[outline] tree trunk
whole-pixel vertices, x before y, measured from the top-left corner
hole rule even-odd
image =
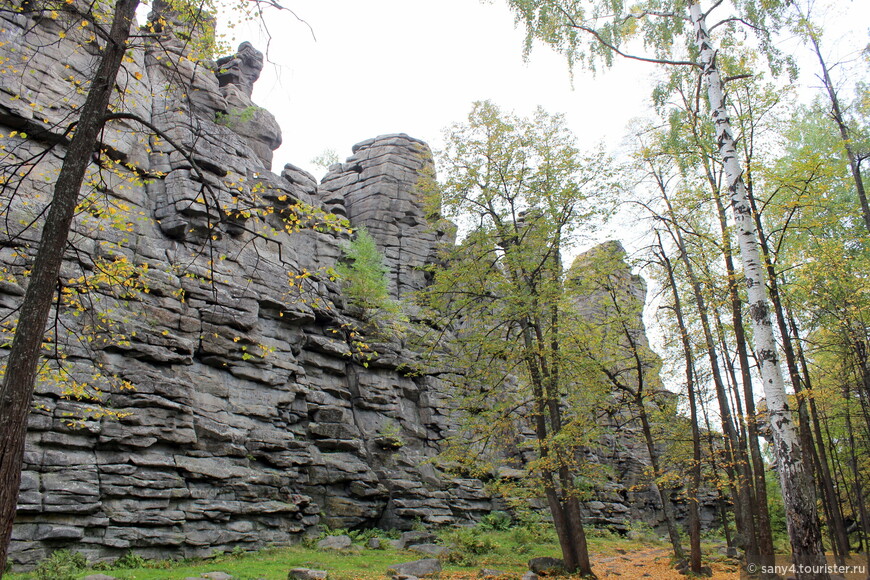
[[[27,423],[43,338],[74,213],[85,173],[97,143],[126,47],[138,0],[117,0],[111,30],[101,57],[60,171],[23,302],[0,394],[0,498],[0,579],[3,573],[15,514],[20,482]]]
[[[689,401],[693,456],[688,494],[690,551],[690,569],[693,574],[700,575],[702,565],[701,542],[701,532],[698,494],[701,478],[701,452],[700,433],[694,383],[694,358],[683,315],[681,302],[671,263],[665,253],[659,237],[659,249],[661,253],[662,262],[665,266],[674,300],[674,308],[686,365],[686,381]]]
[[[852,147],[853,140],[844,118],[837,94],[830,76],[830,70],[822,55],[817,36],[809,24],[806,28],[815,54],[821,66],[823,82],[831,104],[831,116],[836,124],[846,153],[850,170],[854,182],[866,229],[870,232],[870,209],[860,169],[860,162]]]
[[[798,364],[798,357],[791,337],[799,344],[799,334],[796,324],[789,325],[787,319],[791,318],[785,310],[774,265],[774,259],[767,242],[760,216],[750,184],[747,188],[747,197],[759,237],[761,254],[764,260],[771,301],[774,307],[775,316],[782,340],[782,346],[792,384],[798,398],[799,434],[805,461],[814,468],[817,474],[813,479],[819,486],[823,499],[822,506],[825,514],[832,547],[839,565],[845,565],[844,556],[849,553],[848,541],[837,496],[834,488],[823,440],[819,429],[813,430],[812,408],[816,407],[812,395],[808,369],[804,366],[803,379]],[[817,444],[812,443],[814,430]]]
[[[828,457],[827,448],[821,429],[817,408],[810,379],[809,369],[800,344],[797,324],[789,311],[782,313],[788,317],[789,326],[796,342],[795,347],[796,357],[800,363],[809,406],[809,418],[818,447],[819,474],[822,481],[826,499],[826,510],[831,514],[828,521],[832,537],[832,543],[838,553],[837,563],[844,566],[845,562],[844,557],[849,554],[850,550],[847,532],[838,495],[836,491]]]
[[[672,233],[692,288],[703,332],[719,407],[728,458],[725,468],[734,485],[733,502],[737,535],[735,543],[749,554],[754,554],[757,550],[757,543],[754,522],[751,511],[753,500],[750,488],[750,479],[746,473],[748,464],[740,444],[719,364],[715,341],[713,337],[706,304],[701,285],[687,252],[680,228],[675,226]],[[676,216],[665,189],[664,183],[659,180],[659,187],[668,210],[672,222],[676,223]]]
[[[728,287],[731,306],[732,323],[740,368],[748,434],[747,438],[752,465],[756,502],[753,510],[756,520],[756,531],[759,556],[773,556],[774,550],[767,495],[764,463],[760,448],[760,441],[745,331],[742,318],[742,304],[736,283],[737,275],[733,260],[733,253],[727,225],[726,212],[717,187],[714,193],[723,241],[723,256],[728,277]],[[763,560],[769,563],[769,557]]]
[[[580,516],[579,504],[566,485],[564,470],[545,468],[544,481],[545,494],[557,534],[566,571],[594,578],[588,554],[588,547]],[[535,430],[541,458],[545,459],[549,453],[549,437],[557,435],[552,424],[548,430],[547,423],[548,416],[560,425],[561,419],[556,405],[556,416],[552,414],[554,408],[545,390],[546,379],[538,363],[532,329],[528,320],[524,318],[521,322],[524,344],[526,365],[529,370],[536,409],[535,420]],[[554,478],[554,471],[562,471],[563,485],[560,493]]]
[[[662,475],[659,462],[658,454],[656,450],[651,428],[642,397],[637,397],[634,402],[638,409],[639,416],[653,472],[653,479],[652,486],[659,496],[664,514],[666,526],[674,553],[675,558],[684,565],[686,559],[677,529],[673,506],[669,494],[669,489],[663,488],[655,481]]]
[[[714,432],[711,426],[706,406],[701,398],[701,403],[700,407],[704,420],[707,446],[710,454],[710,461],[712,470],[715,478],[718,479],[720,468],[717,460],[713,434]],[[737,548],[731,533],[727,515],[726,500],[725,495],[722,493],[721,486],[717,485],[716,488],[718,499],[717,503],[723,528],[723,532],[729,552]],[[695,384],[701,383],[696,371],[695,370]],[[732,492],[732,496],[736,498],[736,492]],[[731,483],[733,488],[733,479]]]
[[[853,486],[859,511],[858,516],[861,521],[864,553],[867,564],[868,576],[870,576],[870,541],[870,513],[867,508],[867,503],[864,498],[859,469],[855,449],[855,440],[852,428],[851,415],[849,409],[851,395],[850,384],[847,380],[845,393],[846,407],[845,412],[846,430],[849,435],[849,464],[854,480]]]
[[[828,580],[829,576],[825,570],[826,563],[816,511],[816,499],[811,479],[802,458],[801,448],[787,399],[771,321],[763,266],[758,249],[758,237],[748,202],[742,176],[743,171],[736,150],[725,99],[724,88],[715,59],[716,52],[711,43],[701,6],[692,1],[689,7],[717,140],[717,144],[730,194],[747,288],[750,312],[756,343],[756,356],[763,382],[784,504],[793,558],[799,580]]]

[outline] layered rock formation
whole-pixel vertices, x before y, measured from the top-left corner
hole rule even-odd
[[[322,182],[290,164],[278,176],[268,169],[282,136],[272,116],[249,100],[263,57],[244,43],[237,54],[211,67],[185,58],[185,42],[166,31],[130,49],[114,108],[142,118],[111,122],[103,136],[101,158],[93,164],[62,272],[56,330],[45,353],[55,371],[42,375],[35,396],[11,556],[17,564],[31,565],[55,548],[72,547],[93,558],[114,557],[132,548],[145,557],[196,556],[229,549],[287,543],[317,526],[409,528],[418,520],[432,525],[472,522],[495,505],[481,481],[446,475],[431,463],[450,427],[449,406],[438,378],[419,373],[419,357],[398,337],[364,335],[367,320],[346,303],[329,269],[340,259],[348,231],[335,221],[347,215],[353,227],[366,226],[386,256],[392,290],[398,298],[426,285],[426,267],[437,259],[439,245],[452,242],[450,230],[427,220],[418,182],[432,164],[427,145],[405,135],[383,136],[358,144],[347,162],[333,166]],[[11,317],[27,284],[26,269],[37,248],[39,215],[48,201],[67,141],[64,134],[85,96],[79,89],[92,73],[97,55],[89,32],[70,14],[30,16],[0,12],[0,56],[8,70],[0,78],[0,167],[4,172],[3,202],[7,217],[0,257],[0,316]],[[600,504],[590,503],[593,520],[623,525],[634,515],[625,482],[616,482]],[[101,387],[105,405],[126,414],[119,419],[104,416],[86,401],[59,397],[63,387],[74,383],[91,392]],[[635,461],[630,442],[620,440],[602,461]]]
[[[493,507],[480,481],[444,477],[429,462],[446,427],[436,379],[400,371],[416,367],[415,357],[398,340],[383,340],[361,355],[355,336],[366,322],[353,317],[327,270],[339,257],[348,234],[329,225],[329,215],[353,215],[384,239],[396,286],[403,269],[425,265],[441,238],[428,230],[415,193],[418,169],[432,160],[423,143],[399,134],[368,141],[321,186],[313,177],[289,165],[279,177],[266,169],[281,138],[271,115],[249,102],[257,59],[250,44],[214,71],[184,58],[183,42],[168,34],[158,42],[135,48],[125,66],[125,93],[117,102],[163,132],[153,135],[131,120],[111,127],[102,146],[134,171],[102,172],[91,207],[76,220],[72,240],[79,253],[70,252],[61,278],[86,303],[79,313],[70,301],[59,310],[63,376],[45,377],[37,387],[11,555],[17,563],[32,564],[55,548],[72,544],[91,557],[113,556],[131,548],[149,557],[202,555],[235,547],[285,543],[318,525],[409,527],[417,520],[434,524],[470,521]],[[4,75],[0,104],[5,166],[55,146],[20,183],[21,198],[4,189],[11,216],[26,224],[45,203],[64,148],[63,121],[83,99],[63,77],[68,65],[86,78],[95,64],[82,31],[73,30],[57,50],[42,49],[61,23],[17,15],[2,22],[5,58],[26,60],[40,74]],[[6,275],[0,289],[4,317],[16,306],[28,278],[22,272],[35,251],[36,230],[8,231],[0,261]],[[104,387],[111,381],[94,375],[127,381],[135,390],[108,390],[111,408],[129,414],[119,420],[95,416],[87,403],[59,398],[61,378]],[[82,275],[91,275],[107,261],[128,263],[134,285],[126,292],[107,282],[84,289]],[[308,204],[323,227],[287,227],[299,212],[297,202]],[[110,214],[119,216],[110,228],[97,220]],[[401,288],[421,287],[410,275]],[[27,137],[9,132],[27,127]]]

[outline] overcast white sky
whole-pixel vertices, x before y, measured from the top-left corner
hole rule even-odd
[[[621,63],[615,74],[600,75],[597,79],[579,71],[572,88],[565,60],[542,47],[526,65],[522,60],[523,32],[514,28],[512,14],[498,2],[488,6],[474,0],[293,0],[292,6],[314,29],[315,41],[305,26],[284,15],[275,19],[269,56],[274,64],[267,66],[255,88],[254,101],[272,111],[283,129],[284,144],[276,155],[274,168],[278,170],[288,161],[314,171],[310,159],[329,147],[345,158],[354,143],[384,133],[403,132],[438,146],[442,129],[454,121],[464,120],[475,100],[490,99],[503,108],[527,115],[539,104],[551,112],[564,112],[582,142],[592,144],[605,137],[618,142],[626,119],[642,111],[648,93],[646,79],[651,67],[633,63]]]
[[[591,146],[602,140],[612,147],[621,141],[627,121],[645,114],[654,66],[624,60],[594,77],[588,72],[576,70],[573,89],[564,60],[544,46],[536,47],[528,64],[522,61],[523,30],[515,28],[512,15],[502,0],[486,4],[476,0],[283,0],[312,27],[316,41],[307,27],[286,13],[271,13],[268,22],[272,36],[268,63],[255,87],[254,100],[272,112],[282,128],[284,144],[276,153],[273,169],[279,171],[287,161],[321,175],[309,161],[326,149],[334,149],[343,160],[354,143],[383,133],[404,132],[438,147],[443,127],[465,118],[474,100],[490,99],[503,108],[529,115],[538,104],[553,113],[565,113],[581,144]],[[838,31],[825,40],[831,45],[849,30],[852,37],[841,45],[866,46],[870,12],[870,0],[839,0],[837,13],[827,16],[831,28]],[[250,32],[239,35],[265,52],[265,39]]]

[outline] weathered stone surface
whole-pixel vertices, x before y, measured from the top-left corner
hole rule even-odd
[[[248,97],[252,97],[253,86],[262,71],[264,62],[263,54],[254,48],[250,42],[242,42],[239,47],[236,54],[218,59],[216,63],[217,67],[216,76],[220,86],[235,85]]]
[[[390,270],[390,288],[396,298],[425,287],[427,280],[423,267],[438,260],[438,247],[453,242],[453,226],[448,223],[434,223],[426,217],[422,183],[433,162],[428,146],[423,142],[404,134],[384,135],[358,143],[353,148],[354,154],[344,163],[334,165],[321,182],[322,195],[331,199],[342,200],[346,214],[354,225],[365,227],[376,241]]]
[[[538,557],[536,558],[532,558],[528,563],[529,569],[535,574],[545,576],[560,575],[565,574],[564,562],[560,559],[549,557]]]
[[[341,535],[337,536],[329,536],[321,540],[317,544],[317,548],[323,550],[345,550],[350,548],[352,544],[352,541],[350,537],[345,535]]]
[[[382,549],[383,545],[382,544],[382,540],[379,538],[371,538],[366,542],[366,547],[370,549]]]
[[[267,169],[282,136],[272,117],[249,100],[263,57],[247,43],[214,70],[186,57],[184,41],[165,30],[160,38],[143,37],[124,64],[124,97],[112,106],[145,119],[187,150],[182,153],[133,122],[110,123],[100,144],[121,162],[138,168],[133,182],[103,170],[99,197],[122,213],[123,227],[109,227],[95,216],[108,209],[81,212],[73,224],[71,242],[81,251],[64,256],[61,280],[73,280],[94,267],[90,257],[133,264],[148,293],[100,287],[87,292],[95,309],[80,317],[72,306],[58,309],[67,376],[90,381],[96,369],[135,388],[122,390],[101,383],[113,408],[127,415],[118,420],[88,416],[88,402],[61,400],[57,383],[40,381],[34,397],[11,557],[17,565],[31,566],[56,548],[83,548],[90,558],[115,558],[132,549],[148,558],[207,556],[216,551],[293,543],[322,523],[338,528],[371,527],[410,529],[417,519],[430,526],[469,523],[499,507],[479,480],[445,475],[430,462],[453,427],[450,396],[439,377],[427,375],[419,354],[409,350],[404,337],[362,336],[376,356],[364,362],[355,341],[367,326],[328,274],[341,257],[347,231],[284,230],[297,202],[350,219],[352,227],[366,226],[385,255],[391,291],[397,298],[423,288],[441,245],[452,243],[454,227],[426,214],[421,181],[433,164],[427,144],[406,135],[384,135],[357,144],[347,162],[334,165],[321,182],[289,163],[278,176]],[[0,247],[0,317],[9,317],[21,299],[39,231],[19,232],[15,224],[31,222],[42,212],[65,150],[61,134],[85,99],[66,78],[87,82],[95,55],[85,30],[69,21],[65,40],[56,35],[68,13],[59,10],[58,20],[20,15],[0,21],[0,59],[27,60],[28,75],[0,75],[0,131],[6,151],[22,159],[39,160],[8,205],[8,237]],[[632,492],[647,467],[642,446],[629,427],[618,435],[609,434],[590,460],[613,465],[614,477],[586,507],[589,522],[626,530],[631,519],[656,520],[654,498]],[[432,535],[414,533],[391,545],[432,544]],[[229,208],[259,207],[260,217],[226,213]],[[31,138],[9,135],[26,129]],[[71,426],[69,416],[85,417]]]
[[[387,574],[394,577],[403,576],[411,576],[420,577],[435,576],[439,574],[442,568],[439,560],[434,558],[427,558],[390,566],[387,570]]]
[[[328,572],[324,570],[320,570],[304,568],[293,568],[288,574],[288,580],[327,580],[328,576]]]
[[[437,536],[431,532],[423,531],[410,531],[402,533],[399,539],[402,549],[412,545],[424,544],[429,543],[433,543],[437,540]]]
[[[447,555],[452,551],[448,548],[440,545],[426,543],[428,544],[417,544],[408,546],[407,550],[412,552],[439,558]]]

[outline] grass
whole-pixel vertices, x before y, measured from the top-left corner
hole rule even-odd
[[[108,569],[105,565],[82,571],[69,578],[81,578],[88,574],[101,573],[125,580],[181,580],[208,572],[224,572],[239,580],[285,580],[290,569],[300,567],[328,570],[331,580],[340,580],[384,578],[386,569],[391,565],[418,559],[425,556],[406,551],[400,551],[388,546],[384,549],[367,549],[360,546],[345,552],[323,551],[304,545],[267,549],[254,552],[225,554],[206,559],[177,561],[144,561],[135,557],[125,557],[129,564],[146,564],[137,567]],[[560,553],[554,533],[550,530],[518,527],[499,531],[478,528],[446,529],[439,534],[439,543],[453,546],[453,556],[443,560],[444,577],[473,577],[480,568],[489,568],[520,576],[527,568],[527,562],[531,557],[544,556],[559,557]],[[589,538],[590,553],[602,556],[630,552],[656,543],[648,541],[633,541],[593,532]],[[50,576],[38,576],[35,572],[6,575],[9,580],[56,580]]]

